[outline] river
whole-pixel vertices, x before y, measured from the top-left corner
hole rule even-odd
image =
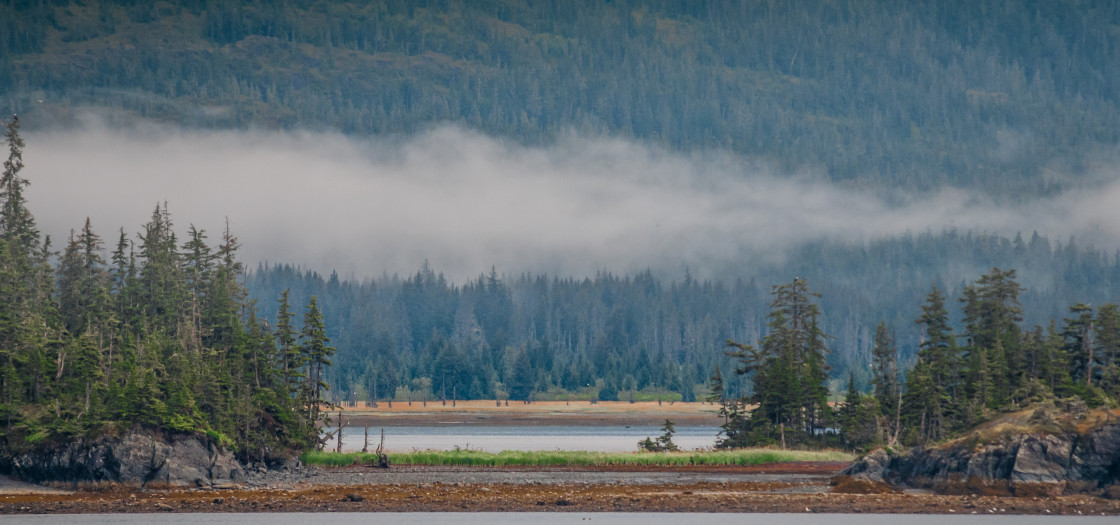
[[[647,437],[655,438],[662,434],[659,426],[493,426],[454,424],[435,426],[384,426],[386,452],[408,452],[416,450],[449,450],[458,448],[492,452],[507,450],[533,451],[552,450],[567,450],[613,452],[630,452],[638,450],[637,443]],[[672,440],[679,448],[688,450],[713,447],[720,428],[716,426],[684,426],[677,428]],[[365,443],[365,429],[361,427],[345,427],[343,431],[343,451],[359,451]],[[377,445],[382,427],[369,427],[369,449],[373,450]],[[337,442],[332,440],[325,446],[325,450],[334,450]]]

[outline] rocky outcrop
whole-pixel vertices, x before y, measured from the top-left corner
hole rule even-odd
[[[195,487],[239,482],[246,476],[242,468],[231,452],[219,446],[208,438],[190,435],[166,436],[134,430],[120,437],[91,440],[77,440],[62,447],[46,448],[4,459],[3,469],[9,474],[33,482],[68,482],[91,484],[121,484],[131,486]]]
[[[1006,436],[997,443],[987,444],[964,443],[934,448],[916,448],[906,453],[891,455],[881,449],[866,455],[841,472],[838,478],[931,489],[943,493],[1002,493],[1018,495],[1048,495],[1077,492],[1109,495],[1118,493],[1120,485],[1120,424],[1112,423],[1095,428],[1083,434],[1021,434]]]

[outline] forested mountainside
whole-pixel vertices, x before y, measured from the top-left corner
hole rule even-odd
[[[33,115],[36,121],[70,121],[76,108],[108,108],[136,116],[199,127],[330,129],[355,134],[408,133],[445,121],[529,143],[547,143],[560,134],[629,136],[678,149],[718,148],[769,161],[789,172],[812,171],[868,189],[930,189],[948,184],[983,189],[1002,199],[1050,193],[1074,183],[1069,177],[1093,173],[1101,150],[1120,141],[1120,4],[1111,0],[934,1],[816,0],[802,2],[709,0],[443,1],[210,0],[136,1],[6,0],[0,3],[0,111]]]
[[[749,381],[729,373],[735,362],[725,355],[727,339],[752,343],[766,335],[771,286],[799,278],[819,294],[820,328],[827,337],[830,391],[842,392],[851,373],[861,391],[868,391],[872,377],[872,349],[877,325],[884,321],[898,343],[901,364],[913,364],[922,336],[917,320],[932,285],[943,292],[953,325],[959,327],[965,314],[954,306],[968,284],[995,267],[1018,269],[1016,280],[1024,286],[1014,300],[1022,311],[1024,330],[1037,325],[1058,330],[1074,304],[1102,305],[1120,298],[1120,257],[1069,241],[1058,243],[1039,235],[1013,239],[948,231],[876,241],[864,246],[825,241],[805,245],[780,265],[743,269],[747,278],[731,281],[697,280],[687,275],[665,282],[648,272],[618,276],[605,271],[590,277],[502,274],[495,268],[465,283],[450,283],[435,269],[424,266],[416,274],[357,281],[321,275],[285,265],[262,265],[248,275],[247,286],[262,318],[273,318],[277,298],[288,288],[293,305],[316,295],[327,318],[327,332],[339,352],[327,377],[338,400],[378,398],[419,399],[484,397],[585,399],[597,395],[605,399],[700,399],[707,393],[707,380],[718,365],[724,372],[728,396],[747,392]]]

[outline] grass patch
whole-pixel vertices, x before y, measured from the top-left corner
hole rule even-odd
[[[752,465],[806,461],[851,461],[855,458],[850,454],[838,451],[794,451],[767,449],[744,449],[725,451],[678,452],[656,453],[616,453],[577,451],[504,451],[497,453],[461,449],[442,451],[419,451],[403,453],[389,453],[391,464],[478,466],[600,466],[623,465],[660,466],[689,465]],[[305,453],[301,458],[306,465],[339,466],[377,463],[374,454],[322,452],[314,451]]]

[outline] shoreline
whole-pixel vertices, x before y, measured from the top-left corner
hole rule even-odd
[[[109,513],[168,512],[184,513],[215,512],[462,512],[507,511],[592,512],[678,512],[956,514],[1120,515],[1120,501],[1081,495],[1061,496],[1049,498],[965,495],[938,495],[915,490],[899,494],[857,494],[833,493],[828,481],[846,464],[840,463],[784,463],[743,467],[545,468],[396,466],[388,470],[361,467],[305,468],[296,473],[267,475],[252,481],[259,486],[188,489],[145,490],[115,489],[13,494],[0,494],[0,514]]]
[[[377,407],[368,407],[363,404],[324,409],[324,414],[331,418],[331,424],[336,426],[340,412],[345,426],[387,426],[475,425],[480,426],[661,426],[667,419],[680,426],[708,426],[719,427],[723,422],[718,413],[719,405],[704,403],[691,403],[603,401],[594,403],[587,401],[539,401],[528,403],[517,401],[499,407],[494,400],[470,400],[466,401],[430,401],[426,403],[418,401],[408,402],[379,403]]]

